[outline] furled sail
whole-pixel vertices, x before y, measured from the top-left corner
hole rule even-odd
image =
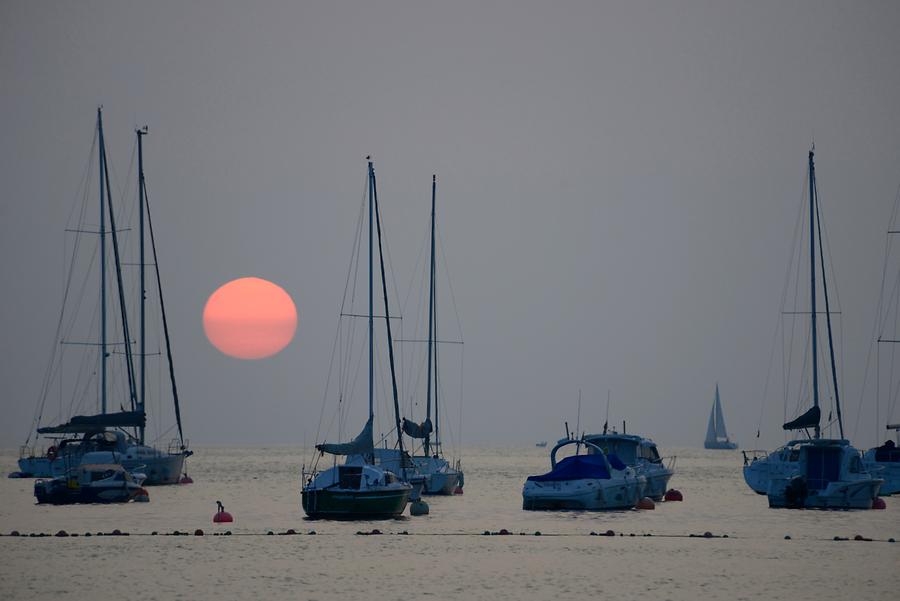
[[[371,416],[358,436],[351,441],[346,443],[324,443],[316,445],[316,449],[323,453],[328,453],[336,455],[370,455],[374,452],[373,431],[373,422]]]
[[[820,423],[821,412],[819,406],[814,406],[792,421],[783,424],[783,430],[797,430],[816,426]]]
[[[429,417],[422,424],[417,424],[405,418],[404,417],[402,426],[404,434],[405,433],[412,438],[423,439],[432,434],[433,426]]]
[[[85,416],[73,416],[69,422],[56,426],[44,427],[37,430],[41,434],[87,433],[101,431],[107,428],[130,428],[145,427],[146,417],[144,411],[121,411],[123,412],[101,414]]]

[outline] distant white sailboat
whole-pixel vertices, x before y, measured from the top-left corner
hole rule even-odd
[[[732,450],[737,448],[737,444],[729,440],[724,420],[721,403],[718,384],[716,384],[715,399],[710,414],[706,436],[704,443],[705,449],[725,449]]]

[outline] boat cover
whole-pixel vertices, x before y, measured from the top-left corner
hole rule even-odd
[[[144,411],[125,411],[121,412],[84,416],[73,416],[69,422],[56,426],[44,427],[37,430],[41,434],[86,433],[102,431],[106,428],[119,428],[144,427],[146,423],[146,417]]]
[[[816,426],[820,423],[821,412],[819,406],[814,406],[795,419],[782,425],[784,430],[798,430]]]
[[[614,454],[609,454],[611,455],[607,455],[607,458],[611,467],[614,469],[619,471],[624,470],[627,468],[626,464],[620,460],[618,456]]]
[[[578,455],[567,457],[558,462],[554,469],[544,475],[529,476],[526,480],[539,482],[588,479],[610,479],[610,474],[605,460],[602,455]]]
[[[433,430],[433,426],[431,420],[427,418],[423,423],[417,424],[405,418],[404,417],[402,426],[403,432],[412,438],[423,439],[430,435]]]
[[[324,453],[328,453],[336,455],[360,455],[369,456],[374,452],[373,431],[373,422],[371,416],[358,436],[351,441],[346,443],[324,443],[316,445],[316,449]]]

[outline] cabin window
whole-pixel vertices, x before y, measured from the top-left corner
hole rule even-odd
[[[91,472],[91,482],[102,480],[109,478],[114,475],[115,472],[112,470],[108,470],[102,471]]]
[[[859,456],[853,456],[850,461],[849,469],[850,473],[857,474],[862,472],[862,465]]]

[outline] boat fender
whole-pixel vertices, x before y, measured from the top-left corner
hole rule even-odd
[[[55,446],[50,446],[47,450],[46,455],[49,460],[52,461],[57,457],[57,447]]]
[[[462,495],[464,494],[462,486],[457,486],[454,491],[454,494],[457,495]]]
[[[880,497],[876,497],[873,502],[872,509],[882,510],[886,509],[886,503],[884,499]]]
[[[134,498],[134,502],[149,502],[150,499],[148,491],[145,488],[141,487],[136,494]]]
[[[181,478],[179,480],[179,484],[188,484],[193,483],[193,479],[185,472]]]
[[[655,504],[651,498],[647,497],[643,497],[637,502],[636,507],[643,510],[655,510]]]

